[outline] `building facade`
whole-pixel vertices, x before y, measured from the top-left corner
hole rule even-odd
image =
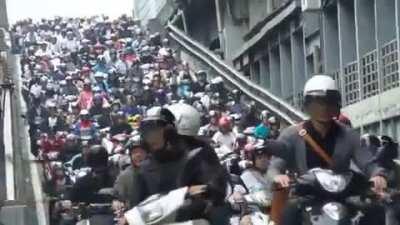
[[[175,0],[174,7],[178,9],[179,18],[176,23],[191,37],[210,49],[215,51],[223,57],[226,63],[233,66],[254,83],[263,87],[298,108],[302,108],[302,91],[305,81],[314,74],[328,73],[336,80],[342,94],[343,111],[350,117],[355,126],[365,133],[370,132],[389,135],[396,137],[400,137],[400,84],[399,74],[400,8],[400,0],[200,0]]]

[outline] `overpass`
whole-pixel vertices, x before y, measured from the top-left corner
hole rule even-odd
[[[166,28],[168,32],[169,37],[172,38],[179,47],[181,51],[181,57],[185,60],[191,62],[191,66],[198,69],[205,69],[212,76],[221,76],[229,87],[239,89],[251,99],[257,102],[261,108],[266,108],[283,121],[286,125],[293,124],[299,121],[306,119],[306,116],[300,111],[273,94],[266,89],[251,81],[226,63],[206,47],[194,40],[178,28],[171,23],[169,23]]]

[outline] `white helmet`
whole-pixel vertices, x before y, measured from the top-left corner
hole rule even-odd
[[[329,103],[330,104],[334,104],[340,107],[341,107],[341,95],[336,85],[336,83],[330,76],[326,75],[318,75],[314,76],[306,82],[303,94],[304,100],[304,104],[307,105],[312,98],[315,97],[324,97]]]
[[[173,105],[168,108],[174,115],[176,120],[175,119],[175,124],[178,134],[188,136],[197,136],[199,130],[201,125],[201,116],[199,112],[192,106],[184,103],[178,103]]]
[[[306,82],[304,89],[303,96],[325,96],[327,93],[327,91],[333,91],[338,92],[338,87],[337,89],[336,83],[330,76],[326,75],[315,75]]]
[[[260,117],[262,117],[259,119],[263,120],[267,119],[270,115],[270,112],[267,110],[263,110],[261,113]]]

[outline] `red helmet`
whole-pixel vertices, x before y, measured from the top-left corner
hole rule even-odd
[[[231,119],[230,121],[229,117],[225,116],[222,116],[219,120],[218,125],[222,128],[230,128],[231,126]]]

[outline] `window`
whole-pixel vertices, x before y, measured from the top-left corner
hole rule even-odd
[[[355,103],[359,101],[359,83],[358,70],[358,66],[357,62],[352,62],[347,65],[344,69],[344,78],[345,82],[344,86],[345,90],[345,104],[348,105]]]
[[[373,50],[375,51],[370,52],[363,56],[361,60],[362,67],[361,72],[363,96],[363,99],[379,94],[379,84],[377,66],[377,51]]]
[[[398,59],[398,53],[397,46],[398,44],[396,40],[394,40],[384,45],[381,49],[382,70],[383,90],[384,91],[389,90],[396,87],[399,87],[399,73],[398,68],[399,70]]]

